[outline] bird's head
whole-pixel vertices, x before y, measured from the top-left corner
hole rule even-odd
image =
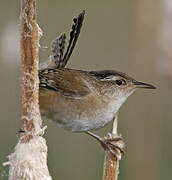
[[[150,84],[138,81],[124,73],[118,71],[112,70],[106,70],[102,71],[91,71],[90,74],[94,76],[103,84],[104,84],[102,87],[102,92],[106,93],[108,95],[113,98],[113,97],[117,100],[118,100],[121,105],[124,103],[128,96],[129,96],[137,89],[142,88],[151,89],[155,89],[156,87]]]

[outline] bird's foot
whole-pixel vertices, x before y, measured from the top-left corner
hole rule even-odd
[[[114,134],[108,133],[108,135],[103,138],[102,139],[101,144],[104,149],[108,151],[118,159],[116,160],[120,160],[123,154],[124,155],[125,153],[124,149],[125,147],[125,142],[124,144],[122,136],[118,134]]]
[[[116,160],[120,160],[122,155],[123,154],[125,153],[124,149],[125,145],[124,143],[121,135],[108,133],[108,135],[103,138],[93,133],[88,131],[87,134],[93,137],[98,140],[104,149],[108,151],[114,156],[118,159]]]

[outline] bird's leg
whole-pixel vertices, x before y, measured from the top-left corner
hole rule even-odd
[[[115,134],[117,135],[114,135],[110,133],[108,133],[108,135],[103,138],[89,131],[86,132],[86,133],[94,138],[99,141],[102,146],[105,150],[107,150],[111,153],[118,159],[122,156],[120,155],[125,153],[124,150],[125,145],[121,136],[122,135]]]

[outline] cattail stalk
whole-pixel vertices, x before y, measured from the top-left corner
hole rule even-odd
[[[116,180],[118,179],[119,169],[119,160],[121,157],[117,159],[114,155],[107,150],[105,153],[104,165],[103,170],[103,180]],[[112,135],[112,137],[116,135],[117,134],[118,118],[118,113],[115,117],[113,124]]]
[[[22,82],[21,86],[22,90],[22,122],[21,129],[22,129],[19,140],[17,144],[13,153],[9,156],[9,160],[8,164],[10,165],[9,172],[9,180],[50,180],[52,179],[49,173],[47,165],[47,147],[45,139],[42,137],[45,128],[42,129],[42,122],[39,109],[39,80],[38,75],[39,53],[39,38],[43,34],[36,21],[36,0],[21,0],[21,12],[20,16],[21,26],[21,39],[20,43],[21,49],[22,78]]]

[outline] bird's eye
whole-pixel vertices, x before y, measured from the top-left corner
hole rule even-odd
[[[120,86],[121,84],[122,86],[122,80],[116,80],[115,83]]]

